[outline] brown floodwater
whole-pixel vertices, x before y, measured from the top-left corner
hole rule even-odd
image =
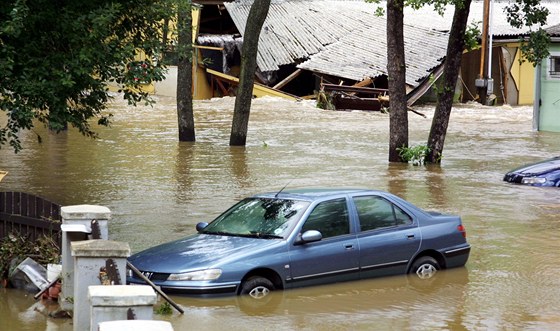
[[[96,204],[110,207],[113,216],[109,223],[110,239],[128,242],[133,252],[193,233],[196,222],[211,220],[227,207],[246,195],[288,187],[366,187],[390,191],[425,209],[460,214],[466,226],[472,251],[466,267],[441,272],[433,282],[417,284],[402,276],[322,286],[275,293],[273,303],[263,308],[248,307],[236,297],[214,300],[171,297],[185,309],[185,315],[154,316],[171,322],[176,330],[198,329],[211,330],[335,330],[407,329],[424,330],[551,330],[560,328],[560,240],[560,190],[553,188],[538,188],[512,185],[501,181],[505,172],[524,163],[560,154],[560,134],[532,131],[532,107],[488,107],[477,105],[459,105],[453,109],[441,166],[414,166],[410,164],[388,164],[387,157],[389,120],[387,114],[367,112],[336,112],[317,109],[311,102],[293,102],[271,98],[255,99],[252,107],[247,147],[228,146],[234,98],[226,98],[195,102],[197,143],[178,143],[175,104],[174,98],[158,98],[156,106],[133,108],[118,100],[110,108],[115,120],[110,128],[97,128],[101,138],[94,140],[82,137],[74,130],[56,135],[39,128],[21,136],[26,148],[16,155],[5,145],[0,151],[0,170],[10,171],[0,184],[0,190],[16,190],[40,195],[63,205]],[[0,330],[72,330],[70,321],[44,317],[31,294],[11,289],[0,289]],[[418,107],[427,119],[410,112],[410,145],[426,144],[434,107]],[[35,133],[42,135],[43,143],[38,145]]]

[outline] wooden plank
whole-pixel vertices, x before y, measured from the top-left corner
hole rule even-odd
[[[333,103],[337,110],[361,110],[378,111],[381,109],[381,105],[380,101],[376,98],[362,98],[341,97],[333,99]]]
[[[12,214],[13,212],[13,192],[6,192],[6,210],[5,208],[6,213]]]
[[[365,87],[371,84],[374,81],[370,78],[367,78],[363,80],[354,84],[353,86],[356,87]]]
[[[375,95],[384,94],[388,92],[388,90],[387,89],[360,87],[342,85],[328,84],[322,84],[323,90],[326,91],[334,91],[347,92],[360,93],[370,95]]]
[[[295,71],[273,87],[273,89],[280,89],[286,85],[301,74],[302,70],[300,69],[298,69]]]
[[[289,94],[269,87],[258,83],[254,83],[253,88],[253,95],[258,97],[267,96],[271,96],[280,97],[292,100],[298,100],[299,98],[295,96]],[[212,75],[216,78],[235,86],[239,84],[239,78],[229,75],[207,68],[206,72]]]

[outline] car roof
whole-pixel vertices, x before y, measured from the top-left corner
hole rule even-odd
[[[509,172],[516,172],[540,174],[548,172],[555,170],[560,169],[560,157],[556,157],[544,160],[524,165]]]
[[[361,193],[386,194],[386,192],[375,190],[368,189],[350,188],[299,188],[295,189],[284,189],[277,192],[273,192],[263,193],[255,195],[255,197],[266,197],[270,198],[272,197],[276,198],[293,199],[310,200],[308,201],[318,200],[330,197],[341,196],[343,195]]]

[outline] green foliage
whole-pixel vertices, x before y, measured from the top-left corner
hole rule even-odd
[[[522,55],[520,62],[528,61],[535,66],[541,62],[545,58],[549,56],[548,46],[550,42],[550,36],[540,27],[546,24],[548,15],[551,13],[546,7],[540,5],[540,0],[515,0],[515,2],[508,6],[505,10],[507,15],[507,19],[511,26],[517,28],[529,27],[530,30],[528,38],[520,38]],[[539,28],[535,31],[531,30],[535,26]]]
[[[11,271],[10,268],[13,259],[15,259],[18,263],[29,257],[33,258],[38,264],[45,265],[51,263],[58,263],[60,258],[60,249],[58,246],[54,237],[47,235],[42,236],[38,240],[34,241],[29,240],[27,237],[18,233],[9,233],[0,243],[0,278],[6,278]]]
[[[163,21],[171,17],[174,11],[171,0],[154,1],[146,0],[129,1],[125,0],[106,1],[102,0],[65,2],[40,0],[35,1],[17,0],[6,0],[0,7],[0,110],[7,114],[7,122],[0,127],[0,147],[9,143],[16,153],[22,149],[19,131],[31,129],[39,122],[56,131],[66,128],[69,124],[75,127],[85,136],[96,137],[96,133],[91,129],[91,119],[97,119],[97,125],[109,125],[111,116],[105,113],[107,101],[111,98],[108,88],[110,83],[116,85],[131,105],[141,101],[150,102],[149,96],[140,90],[141,83],[162,80],[165,67],[158,57],[166,47],[162,41]],[[127,70],[128,64],[135,65],[135,54],[144,53],[146,57],[143,63],[146,76],[138,77]]]
[[[515,2],[510,5],[505,9],[507,16],[508,23],[515,28],[530,27],[537,25],[545,25],[550,11],[545,7],[540,5],[540,0],[515,0]]]
[[[479,45],[479,41],[478,41],[480,34],[481,36],[481,31],[479,27],[482,22],[478,21],[473,21],[466,29],[464,38],[465,44],[465,48],[468,52],[469,51],[476,49]]]
[[[550,53],[549,52],[550,37],[546,31],[540,28],[536,31],[531,31],[529,37],[526,41],[522,42],[520,47],[522,55],[519,62],[529,61],[534,67],[543,61],[542,60],[548,57]]]
[[[335,107],[333,103],[332,96],[332,95],[323,91],[322,91],[317,94],[317,101],[316,105],[318,109],[319,108],[329,110],[335,110]]]
[[[418,166],[423,164],[426,156],[429,153],[430,149],[427,145],[418,145],[413,147],[409,147],[403,146],[397,149],[402,160],[408,162],[412,162],[413,165]]]
[[[172,314],[172,308],[170,304],[166,301],[159,306],[154,310],[155,314],[164,315],[168,315]]]

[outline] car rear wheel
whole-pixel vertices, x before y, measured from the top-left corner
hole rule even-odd
[[[429,279],[435,276],[435,275],[440,268],[439,263],[432,257],[428,256],[424,256],[417,259],[413,264],[410,272],[415,274],[420,279]]]
[[[271,291],[275,290],[273,283],[269,280],[265,278],[257,276],[258,277],[252,277],[243,283],[241,288],[240,295],[247,295],[254,299],[260,300],[268,296]]]

